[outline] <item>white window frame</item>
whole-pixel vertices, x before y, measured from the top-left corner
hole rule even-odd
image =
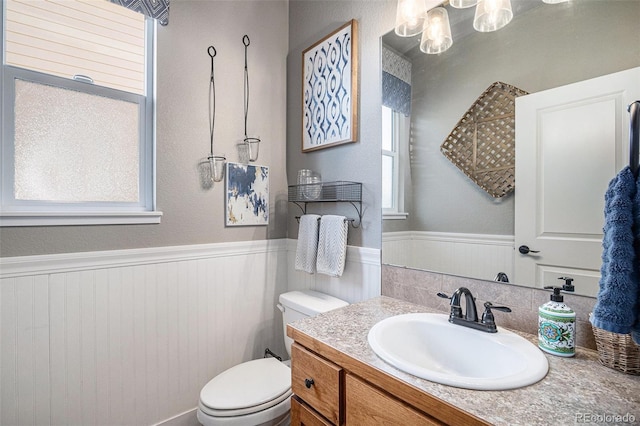
[[[0,137],[1,160],[0,165],[0,227],[11,226],[40,226],[160,223],[162,213],[156,210],[156,181],[155,153],[156,137],[155,133],[156,53],[156,43],[157,25],[155,20],[147,17],[145,21],[145,72],[146,76],[144,96],[78,81],[6,65],[3,56],[0,71],[0,81],[4,91],[0,100],[1,108],[2,131]],[[14,127],[15,79],[24,80],[111,98],[133,102],[139,105],[141,129],[139,159],[139,203],[96,202],[74,203],[58,203],[43,201],[16,200],[14,194]],[[5,42],[4,25],[5,1],[0,9],[0,25],[3,47]]]
[[[405,182],[403,168],[408,166],[407,158],[405,153],[408,152],[409,130],[409,126],[410,118],[396,111],[391,110],[392,118],[391,133],[392,131],[392,145],[393,149],[391,151],[382,149],[382,155],[391,157],[393,161],[392,192],[393,207],[389,208],[383,208],[383,219],[406,219],[408,215],[404,210],[404,188]]]

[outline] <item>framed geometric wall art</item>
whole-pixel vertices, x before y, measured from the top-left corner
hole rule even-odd
[[[306,152],[356,141],[358,132],[358,105],[357,20],[352,20],[302,52],[302,151]]]
[[[245,226],[268,225],[269,221],[269,167],[263,166],[228,162],[226,173],[226,226]]]

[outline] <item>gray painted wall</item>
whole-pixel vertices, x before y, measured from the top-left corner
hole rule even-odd
[[[285,160],[286,84],[286,58],[288,47],[288,1],[208,1],[172,0],[169,23],[167,27],[158,26],[157,148],[157,206],[164,214],[160,225],[134,225],[0,228],[0,257],[166,246],[282,238],[286,236],[286,177],[284,167]],[[230,161],[238,161],[235,144],[244,134],[243,86],[244,49],[242,38],[245,33],[250,36],[249,61],[250,87],[249,134],[260,135],[262,140],[258,164],[270,166],[270,226],[224,228],[224,183],[217,183],[209,192],[200,189],[196,169],[198,161],[209,154],[208,91],[210,59],[206,52],[209,45],[215,45],[217,52],[215,67],[217,104],[215,138],[215,153],[225,153]]]
[[[320,172],[324,181],[345,180],[363,182],[364,215],[362,227],[349,229],[349,245],[377,248],[381,247],[381,119],[381,105],[380,36],[394,27],[396,0],[374,1],[342,1],[289,1],[289,53],[287,63],[287,173],[289,184],[295,184],[298,169],[310,169]],[[301,152],[301,59],[303,51],[351,19],[359,20],[359,114],[360,130],[357,142],[306,153]],[[353,218],[356,212],[349,204],[338,206],[323,204],[310,206],[308,212],[346,215]],[[289,208],[288,233],[289,238],[297,238],[298,227],[295,217],[302,213],[293,203]]]
[[[508,27],[493,33],[475,33],[471,36],[454,42],[452,48],[440,55],[425,55],[416,49],[408,53],[413,62],[412,140],[413,144],[411,170],[413,182],[413,206],[408,223],[412,230],[513,235],[514,221],[514,194],[495,200],[478,187],[440,153],[440,146],[466,110],[489,85],[496,81],[506,82],[531,93],[634,67],[640,65],[640,46],[637,36],[628,30],[637,28],[640,21],[640,1],[615,1],[572,2],[562,5],[541,5],[524,15],[516,15]],[[384,231],[400,230],[395,221],[385,221]]]

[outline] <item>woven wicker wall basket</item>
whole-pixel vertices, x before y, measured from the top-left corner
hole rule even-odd
[[[469,178],[494,198],[500,198],[515,190],[515,98],[529,93],[511,85],[500,82],[495,82],[485,90],[466,112],[440,147],[442,153]]]

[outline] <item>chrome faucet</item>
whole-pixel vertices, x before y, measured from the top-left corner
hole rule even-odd
[[[449,318],[449,322],[471,328],[487,332],[493,333],[497,332],[497,328],[492,310],[493,309],[499,310],[505,312],[511,312],[510,308],[503,306],[495,306],[490,302],[485,302],[484,305],[485,310],[480,321],[478,319],[477,310],[474,298],[470,290],[465,287],[459,287],[451,297],[441,293],[436,293],[440,297],[445,298],[450,300],[451,311]],[[465,301],[465,316],[462,315],[461,299],[464,294]]]

